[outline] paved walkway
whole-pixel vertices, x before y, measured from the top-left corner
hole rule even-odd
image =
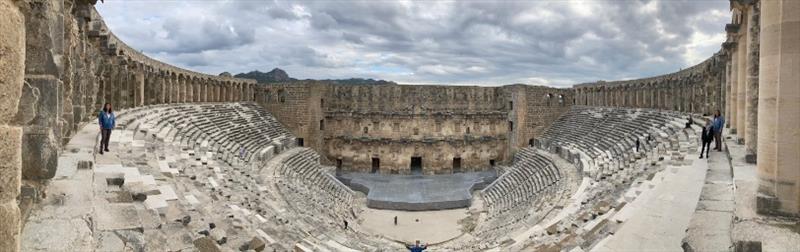
[[[93,169],[77,169],[77,162],[89,162],[94,163],[94,143],[97,136],[96,127],[87,126],[77,133],[66,146],[64,154],[59,157],[59,165],[55,176],[49,183],[47,190],[47,197],[33,209],[26,223],[22,233],[22,251],[92,251],[95,247],[94,226],[102,224],[103,220],[99,218],[92,203],[95,199],[93,189]]]
[[[731,235],[734,206],[734,191],[732,171],[729,162],[728,157],[725,152],[713,151],[710,154],[710,158],[706,159],[709,168],[705,181],[698,205],[686,234],[686,238],[685,242],[695,251],[728,251],[732,250],[732,242]]]

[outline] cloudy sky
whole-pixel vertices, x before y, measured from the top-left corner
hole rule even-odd
[[[724,40],[724,25],[730,18],[727,0],[588,0],[502,1],[403,1],[399,0],[345,1],[167,0],[111,0],[96,5],[112,31],[133,47],[156,59],[197,71],[214,74],[225,71],[236,73],[254,70],[268,71],[275,67],[286,70],[292,77],[321,79],[359,77],[391,80],[401,83],[424,83],[495,85],[522,83],[564,87],[587,81],[629,79],[669,73],[699,63],[717,51]]]

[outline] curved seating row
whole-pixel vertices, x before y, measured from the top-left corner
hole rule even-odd
[[[563,174],[549,157],[539,154],[535,148],[522,148],[514,157],[512,166],[494,182],[482,191],[484,203],[487,213],[485,221],[475,234],[485,238],[498,236],[503,233],[497,231],[511,230],[534,216],[536,212],[547,207],[554,195],[563,189]]]
[[[304,209],[305,211],[314,210],[325,215],[329,220],[341,220],[351,215],[350,210],[352,208],[354,199],[352,190],[329,174],[324,172],[319,160],[319,154],[311,149],[306,148],[302,148],[302,150],[287,158],[285,162],[281,165],[278,171],[282,178],[280,181],[280,189],[292,199],[286,199],[290,203],[299,205],[297,209]],[[296,199],[306,199],[304,200],[294,200]]]
[[[250,103],[226,103],[222,104],[192,104],[160,105],[134,108],[119,116],[118,123],[122,126],[131,125],[139,131],[146,132],[159,139],[169,142],[175,141],[187,148],[198,146],[204,151],[210,151],[219,155],[230,164],[237,162],[249,163],[253,161],[264,161],[294,143],[294,138],[288,130],[284,127],[272,116],[258,105]]]
[[[665,140],[682,127],[681,120],[686,120],[683,113],[643,109],[637,109],[576,106],[562,116],[534,142],[537,147],[554,152],[561,155],[582,168],[590,168],[586,172],[595,179],[601,179],[612,175],[616,170],[625,168],[623,162],[632,158],[635,153],[637,138],[641,150],[648,151],[656,144]],[[591,167],[583,167],[581,160],[585,161]]]
[[[192,213],[194,220],[213,220],[218,226],[235,228],[237,235],[226,238],[239,244],[256,235],[274,249],[279,251],[295,249],[328,250],[351,248],[366,250],[387,246],[387,242],[358,232],[341,232],[341,220],[347,215],[352,215],[353,194],[348,188],[323,171],[319,163],[319,156],[312,149],[292,148],[293,138],[271,115],[256,105],[247,103],[226,103],[222,104],[177,104],[133,108],[120,112],[118,118],[119,137],[130,139],[124,141],[130,153],[141,152],[138,146],[155,155],[145,155],[156,159],[162,171],[153,174],[160,185],[176,187],[178,207]],[[279,152],[289,154],[289,158],[280,160],[279,179],[264,181],[255,173],[263,163]],[[253,152],[241,153],[241,147]],[[258,150],[269,150],[268,155]]]

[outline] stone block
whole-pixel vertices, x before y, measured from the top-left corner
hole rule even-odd
[[[107,204],[95,205],[94,219],[96,222],[96,230],[106,230],[133,229],[142,227],[136,208],[133,204],[124,203],[112,204]]]
[[[756,164],[757,162],[757,155],[755,154],[747,154],[745,157],[746,164],[747,163],[752,164]]]
[[[0,139],[4,139],[0,143],[0,202],[13,201],[19,193],[21,173],[21,148],[20,150],[22,131],[19,127],[0,126]]]
[[[23,179],[38,180],[53,178],[57,169],[58,159],[58,139],[54,136],[52,131],[47,128],[35,127],[31,126],[24,129],[24,134],[22,138],[21,151],[26,154],[22,156],[22,175]]]
[[[29,6],[30,10],[25,12],[25,24],[26,34],[25,71],[29,74],[47,74],[56,76],[60,76],[63,70],[62,56],[63,52],[64,36],[63,1],[32,1]]]
[[[760,241],[737,241],[735,245],[735,247],[734,251],[737,252],[761,252],[762,250],[762,242]]]
[[[21,125],[29,125],[33,121],[36,116],[37,111],[36,108],[40,96],[39,89],[32,87],[29,83],[25,82],[22,87],[21,92],[20,100],[25,101],[20,103],[17,108],[17,113],[14,120],[16,124]]]
[[[217,245],[215,241],[208,237],[201,237],[203,238],[195,239],[193,243],[196,249],[201,252],[221,252],[220,248]]]
[[[4,251],[19,251],[20,245],[20,230],[21,232],[20,213],[16,201],[6,201],[0,204],[0,238],[0,248]]]
[[[2,52],[2,60],[0,60],[0,124],[5,124],[11,121],[16,114],[24,78],[25,60],[25,21],[23,16],[13,1],[4,0],[0,0],[0,31],[4,32],[0,39],[0,52]]]
[[[38,93],[38,99],[24,103],[20,103],[19,107],[21,112],[29,113],[33,110],[34,116],[27,125],[35,125],[43,127],[56,128],[59,117],[61,119],[61,103],[63,88],[63,82],[52,75],[28,75],[25,79],[26,85],[25,92],[32,92],[32,96]],[[21,115],[16,117],[20,119]]]

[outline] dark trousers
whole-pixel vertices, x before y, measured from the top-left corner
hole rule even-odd
[[[714,149],[722,151],[721,150],[722,145],[721,142],[721,129],[720,131],[716,131],[714,134],[715,147]]]
[[[709,141],[703,141],[701,149],[700,157],[701,156],[702,158],[704,150],[706,152],[706,156],[707,158],[710,152],[711,144],[711,140],[707,140]]]
[[[108,145],[112,129],[103,129],[102,128],[101,133],[100,150],[104,150],[108,149]]]

